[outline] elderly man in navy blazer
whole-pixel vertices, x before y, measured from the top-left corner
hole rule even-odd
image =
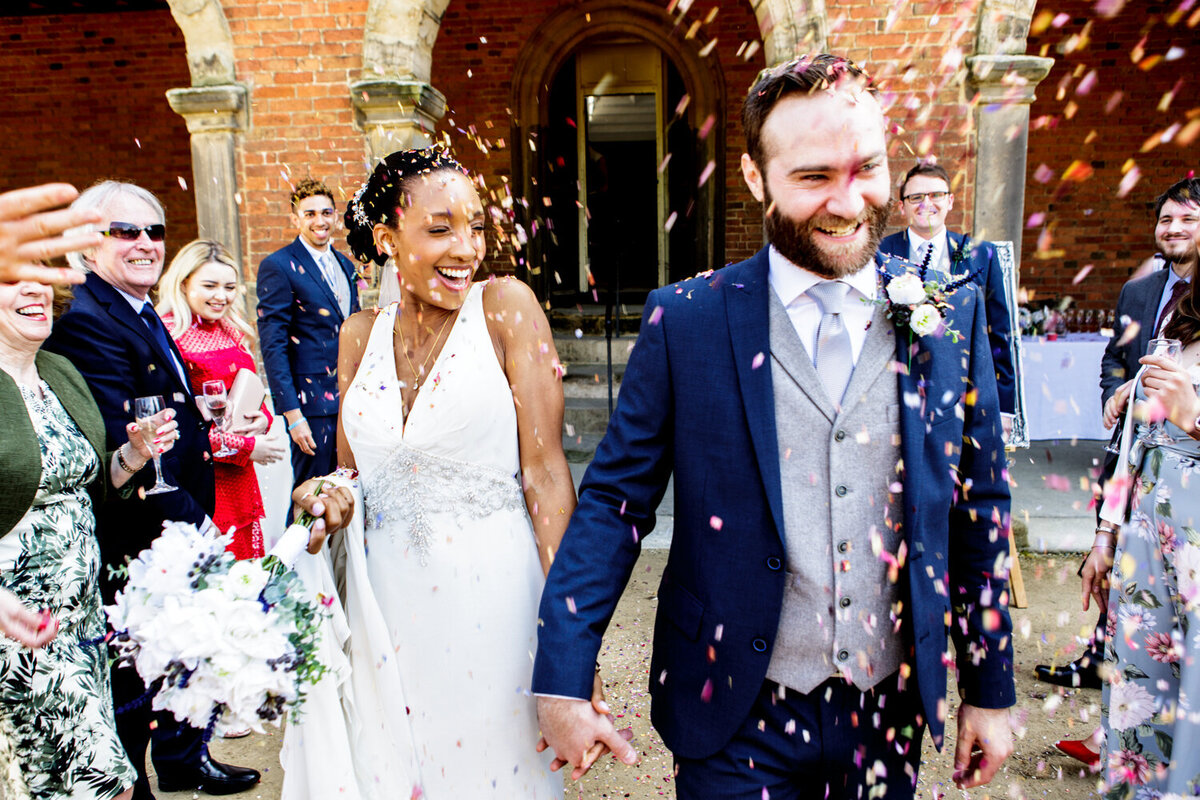
[[[929,252],[930,265],[953,276],[968,274],[983,290],[990,347],[995,367],[999,401],[1007,431],[1015,408],[1015,377],[1011,344],[1011,321],[1004,291],[1003,275],[994,245],[986,241],[971,241],[969,236],[948,231],[945,220],[954,203],[948,172],[939,164],[921,162],[908,171],[900,190],[900,204],[908,225],[907,229],[883,238],[880,251],[920,264]]]
[[[925,727],[941,747],[945,728],[947,667],[953,666],[960,697],[954,779],[964,787],[988,782],[1013,748],[1007,710],[1015,701],[1006,583],[1009,498],[995,381],[981,292],[974,283],[928,272],[948,293],[941,308],[905,312],[927,298],[914,266],[876,254],[888,215],[890,186],[884,114],[865,74],[846,59],[821,54],[765,70],[745,100],[743,176],[764,206],[768,247],[746,261],[650,293],[612,422],[582,483],[579,502],[546,581],[533,682],[545,744],[579,776],[605,746],[627,764],[637,760],[592,692],[600,642],[673,472],[676,515],[670,553],[659,591],[649,679],[653,723],[675,756],[677,796],[684,799],[913,797]]]
[[[297,185],[291,196],[291,221],[299,234],[293,242],[265,258],[258,267],[257,286],[260,344],[275,411],[283,415],[293,444],[291,449],[294,483],[334,471],[336,464],[336,421],[339,404],[337,370],[339,330],[347,317],[360,310],[355,267],[351,259],[332,248],[331,239],[337,223],[333,194],[324,183],[308,178]]]
[[[214,475],[206,422],[199,412],[180,352],[147,298],[163,270],[165,225],[163,207],[151,193],[133,184],[104,181],[84,191],[71,207],[101,212],[101,245],[70,256],[71,263],[87,273],[84,284],[76,288],[71,307],[56,324],[44,348],[68,358],[84,378],[102,414],[110,443],[126,438],[125,426],[132,420],[132,400],[139,396],[159,395],[176,416],[180,439],[160,460],[164,479],[179,488],[166,493],[144,494],[156,477],[151,469],[130,479],[140,490],[128,495],[111,491],[96,511],[96,531],[105,567],[119,568],[160,536],[165,521],[176,520],[211,529],[214,503]],[[176,721],[168,711],[153,712],[144,697],[146,690],[136,671],[128,665],[111,670],[115,705],[128,708],[116,717],[117,731],[137,772],[133,800],[153,800],[145,766],[146,747],[152,740],[151,757],[162,791],[202,789],[211,794],[228,794],[247,790],[260,780],[258,771],[213,761],[201,731]],[[103,568],[100,587],[107,603],[124,586],[125,577]]]

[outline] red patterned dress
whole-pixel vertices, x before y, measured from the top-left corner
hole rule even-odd
[[[255,438],[219,432],[214,425],[210,430],[210,447],[215,453],[223,444],[237,452],[232,455],[215,459],[215,481],[216,503],[213,521],[222,532],[234,528],[234,538],[228,549],[239,559],[263,557],[264,548],[261,522],[265,514],[255,469],[250,455],[255,445]],[[176,340],[194,389],[198,392],[206,380],[222,380],[229,391],[239,368],[255,369],[254,359],[242,344],[243,334],[226,321],[211,322],[194,318],[192,325]],[[168,314],[163,318],[168,330],[172,329],[174,315]],[[263,410],[270,424],[271,418],[264,404]]]

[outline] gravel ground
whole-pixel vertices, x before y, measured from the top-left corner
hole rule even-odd
[[[936,753],[926,736],[918,793],[920,798],[1082,798],[1094,795],[1095,777],[1052,747],[1059,738],[1080,738],[1090,732],[1099,714],[1099,691],[1063,690],[1033,681],[1033,665],[1053,660],[1061,663],[1076,656],[1080,646],[1075,638],[1089,629],[1095,614],[1080,611],[1076,555],[1061,554],[1050,556],[1021,556],[1029,607],[1012,611],[1016,633],[1017,703],[1013,716],[1018,735],[1015,752],[991,786],[963,793],[950,784],[952,753]],[[641,557],[606,638],[601,660],[609,701],[622,727],[632,726],[642,761],[637,767],[626,767],[607,758],[579,783],[568,787],[567,797],[573,799],[673,797],[671,756],[649,724],[649,697],[647,689],[651,630],[657,601],[656,590],[666,559],[666,552],[646,550]],[[252,735],[244,739],[215,742],[212,749],[218,760],[260,768],[265,778],[256,788],[233,797],[272,800],[279,797],[283,774],[276,759],[283,733],[274,730],[267,735]],[[192,792],[159,793],[161,800],[188,800],[202,796]],[[955,730],[952,714],[947,741]]]

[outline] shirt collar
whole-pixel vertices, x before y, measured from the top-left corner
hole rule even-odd
[[[936,255],[946,252],[948,243],[947,229],[944,226],[939,233],[930,238],[925,237],[910,227],[907,229],[910,251],[914,251],[923,243],[929,241],[934,242],[935,250]]]
[[[793,263],[779,252],[775,247],[771,246],[769,250],[769,283],[786,307],[790,305],[803,295],[814,285],[828,279],[811,272]],[[877,279],[874,259],[872,259],[858,272],[838,279],[848,284],[864,298],[871,302],[876,298]]]
[[[327,246],[325,250],[321,251],[314,248],[302,237],[298,237],[298,240],[304,247],[308,251],[314,262],[320,265],[324,256],[332,250],[331,246]]]
[[[1167,281],[1164,287],[1164,291],[1168,293],[1172,290],[1175,284],[1181,281],[1191,283],[1188,279],[1180,277],[1174,270],[1174,264],[1169,261],[1167,266],[1168,276]]]
[[[149,301],[149,297],[143,298],[139,298],[131,294],[112,284],[108,284],[127,301],[136,313],[140,314]]]

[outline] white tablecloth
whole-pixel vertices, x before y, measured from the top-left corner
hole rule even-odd
[[[1022,339],[1024,380],[1028,429],[1030,440],[1063,439],[1110,439],[1109,432],[1103,428],[1099,381],[1101,360],[1107,339],[1096,335],[1081,334],[1051,342],[1039,337]]]

